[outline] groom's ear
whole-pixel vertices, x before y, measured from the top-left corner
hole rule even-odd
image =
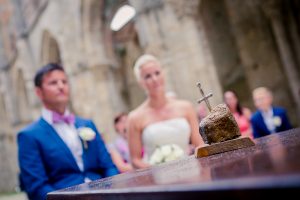
[[[40,98],[38,99],[42,99],[42,88],[38,87],[35,87],[35,91],[36,95]]]

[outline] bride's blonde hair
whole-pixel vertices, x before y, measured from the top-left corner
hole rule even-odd
[[[141,69],[143,65],[151,61],[153,61],[159,64],[160,64],[159,60],[154,56],[150,54],[145,54],[141,56],[140,56],[135,63],[134,68],[134,73],[137,80],[139,81],[141,77],[140,74]]]

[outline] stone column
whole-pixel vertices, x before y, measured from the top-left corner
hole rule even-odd
[[[262,1],[255,0],[251,1],[243,1],[227,0],[225,3],[233,33],[235,37],[241,61],[242,66],[244,69],[248,84],[251,90],[257,87],[264,86],[269,87],[274,94],[274,104],[279,105],[288,109],[289,115],[296,124],[296,118],[294,110],[294,102],[289,86],[289,78],[287,73],[286,75],[286,70],[283,70],[282,62],[280,59],[280,54],[277,49],[276,41],[274,40],[272,30],[269,29],[270,24],[267,18],[262,11]]]
[[[300,119],[300,81],[297,70],[297,66],[292,51],[291,47],[287,38],[286,30],[282,20],[283,16],[280,9],[282,5],[281,5],[279,1],[273,0],[264,1],[264,5],[263,7],[264,11],[270,19],[273,31],[274,31],[276,43],[277,43],[281,59],[283,64],[284,70],[287,76],[288,80],[288,84],[292,93],[295,103],[296,101],[298,119]]]

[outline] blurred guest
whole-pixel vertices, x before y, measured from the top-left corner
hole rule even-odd
[[[196,110],[197,115],[199,123],[201,122],[201,120],[207,116],[207,109],[205,104],[201,103],[197,105]]]
[[[287,130],[292,128],[285,110],[284,108],[276,107],[272,106],[273,101],[273,97],[271,92],[268,88],[264,87],[259,87],[254,90],[252,94],[253,96],[254,103],[256,107],[258,110],[252,115],[251,120],[254,136],[256,138],[268,135],[274,133]]]
[[[252,131],[250,119],[251,119],[251,113],[250,109],[241,106],[237,96],[235,92],[231,91],[226,91],[224,94],[224,100],[226,104],[230,110],[234,117],[238,125],[242,136],[247,136],[253,139],[253,133]]]
[[[72,114],[68,109],[69,99],[69,83],[63,67],[57,64],[48,64],[37,71],[34,79],[35,89],[36,93],[43,105],[41,118],[29,125],[18,133],[18,155],[20,170],[21,171],[20,178],[24,188],[30,200],[45,200],[47,193],[64,188],[102,178],[118,174],[118,170],[113,163],[100,134],[92,120],[80,118]]]
[[[149,166],[149,160],[157,147],[160,147],[164,145],[174,145],[182,149],[187,156],[189,149],[189,143],[190,139],[194,146],[203,145],[204,143],[198,131],[198,125],[197,116],[193,106],[190,102],[184,100],[180,100],[176,98],[170,98],[166,96],[165,87],[165,78],[159,60],[151,55],[142,55],[136,62],[134,68],[136,79],[147,95],[146,100],[139,106],[129,114],[129,145],[132,163],[135,168],[143,168]],[[144,147],[144,160],[141,155],[142,147]]]
[[[130,157],[127,139],[128,139],[127,135],[127,114],[125,113],[119,113],[114,119],[114,126],[115,130],[118,135],[118,136],[113,143],[109,145],[109,150],[113,161],[121,173],[129,171],[133,169],[130,163]]]

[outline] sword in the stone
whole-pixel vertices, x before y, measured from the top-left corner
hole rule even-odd
[[[206,96],[203,90],[202,90],[200,82],[198,82],[197,85],[202,96],[203,96],[199,101],[198,99],[198,103],[202,103],[200,102],[205,101],[207,108],[208,106],[209,112],[211,112],[211,108],[212,109],[208,100],[208,98],[214,96],[212,95],[214,94],[210,93],[207,95]]]

